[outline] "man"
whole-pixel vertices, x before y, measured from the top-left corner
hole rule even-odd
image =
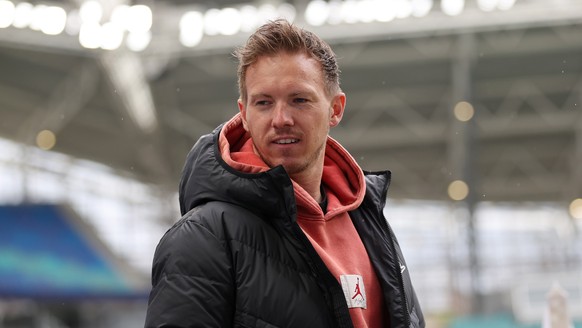
[[[408,270],[396,240],[383,215],[383,209],[390,176],[389,172],[365,173],[343,147],[328,135],[330,129],[341,121],[347,99],[339,86],[339,71],[334,53],[328,45],[312,33],[301,29],[284,20],[277,20],[260,27],[236,53],[239,60],[239,113],[211,134],[201,137],[188,155],[180,184],[180,204],[183,217],[162,238],[155,253],[152,275],[152,286],[145,327],[386,327],[399,328],[424,327],[424,319],[410,281]]]

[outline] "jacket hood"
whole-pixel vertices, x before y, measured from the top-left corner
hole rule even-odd
[[[180,186],[180,202],[182,214],[202,203],[214,200],[229,202],[271,215],[280,215],[299,212],[302,217],[323,218],[324,214],[316,201],[299,185],[290,179],[282,165],[270,169],[253,150],[249,134],[243,129],[241,116],[237,114],[229,121],[210,134],[202,137],[193,147],[186,161]],[[348,152],[338,143],[328,136],[322,181],[328,197],[328,212],[324,216],[329,219],[339,213],[349,211],[358,207],[362,201],[366,189],[363,172]]]
[[[215,129],[212,133],[202,136],[191,149],[186,159],[179,186],[179,202],[182,215],[199,205],[213,201],[218,201],[235,204],[248,209],[261,215],[266,215],[270,217],[280,217],[284,215],[295,214],[295,208],[292,183],[284,168],[280,166],[254,173],[246,173],[238,171],[231,167],[222,159],[219,147],[219,136],[224,124]],[[244,138],[244,133],[229,135],[231,143],[236,144],[237,139]]]

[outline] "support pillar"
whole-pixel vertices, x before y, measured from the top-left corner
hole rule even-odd
[[[468,193],[461,198],[457,200],[457,206],[466,210],[468,247],[469,253],[469,264],[471,303],[471,312],[478,313],[483,312],[483,302],[480,284],[480,270],[478,246],[478,237],[474,213],[477,200],[477,183],[475,166],[477,151],[476,147],[477,131],[474,108],[472,104],[472,72],[475,60],[475,34],[466,33],[459,36],[456,54],[453,59],[452,74],[452,90],[451,123],[449,146],[449,161],[451,168],[451,181],[462,181],[468,188]]]

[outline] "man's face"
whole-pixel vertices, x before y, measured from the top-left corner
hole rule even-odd
[[[303,53],[294,54],[280,53],[274,56],[262,56],[246,70],[246,89],[248,97],[244,104],[240,99],[238,104],[242,115],[244,128],[251,134],[256,152],[270,168],[281,164],[292,177],[300,174],[307,177],[313,176],[322,170],[326,139],[330,128],[338,124],[341,119],[345,105],[345,95],[340,92],[334,95],[328,95],[325,91],[322,68],[316,60]]]

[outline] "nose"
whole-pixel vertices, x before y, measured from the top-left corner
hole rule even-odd
[[[291,109],[287,105],[283,103],[278,103],[275,107],[273,111],[272,125],[276,128],[280,128],[288,126],[292,126],[294,121],[292,116]]]

